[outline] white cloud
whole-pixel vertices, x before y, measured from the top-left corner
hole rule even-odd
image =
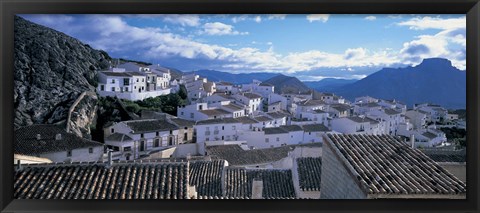
[[[320,21],[324,23],[328,21],[330,15],[328,14],[310,14],[312,15],[307,15],[307,19],[309,22]]]
[[[400,26],[407,26],[412,30],[418,30],[435,29],[442,30],[438,33],[433,35],[423,35],[417,36],[414,40],[404,43],[403,47],[400,51],[401,57],[408,63],[420,63],[423,58],[438,57],[446,58],[452,61],[453,65],[460,69],[465,69],[466,67],[465,53],[466,43],[466,21],[465,17],[443,19],[428,17],[421,17],[423,18],[416,17],[404,22],[396,23]]]
[[[460,28],[465,28],[466,26],[466,20],[465,16],[457,18],[449,18],[445,19],[426,16],[424,17],[418,17],[410,19],[410,20],[397,23],[397,25],[402,26],[408,26],[411,30],[416,30],[437,29],[444,30]]]
[[[345,71],[357,78],[362,78],[364,73],[360,73],[359,67],[384,67],[399,64],[413,64],[419,62],[417,58],[424,57],[444,57],[452,60],[453,64],[461,69],[465,66],[464,53],[466,43],[464,28],[444,30],[434,35],[421,35],[410,41],[404,43],[401,50],[395,49],[370,50],[363,47],[348,48],[339,53],[334,53],[317,50],[309,50],[301,52],[293,52],[283,55],[276,53],[273,48],[262,49],[229,45],[222,46],[218,45],[203,43],[192,38],[168,32],[160,28],[142,28],[129,25],[120,16],[110,15],[90,15],[84,20],[77,22],[76,27],[88,29],[89,38],[82,40],[97,49],[102,49],[116,56],[140,54],[138,57],[147,61],[153,61],[168,60],[172,57],[203,60],[208,61],[209,65],[223,68],[228,71],[240,70],[250,72],[258,71],[295,73],[305,71],[311,71],[326,68],[345,68]],[[241,34],[235,30],[233,26],[217,22],[202,24],[203,32],[218,35]],[[53,22],[51,27],[63,31],[70,28],[69,23],[73,21],[67,18],[62,21]],[[274,47],[271,42],[263,43]]]
[[[367,20],[372,21],[376,20],[376,16],[368,16],[364,18]]]
[[[161,15],[164,17],[164,21],[171,23],[183,25],[181,26],[198,26],[200,23],[200,19],[198,15],[177,14],[169,14],[167,15]]]
[[[261,16],[256,16],[255,18],[255,22],[260,23],[262,20]]]
[[[268,19],[267,17],[268,20],[277,19],[283,20],[285,19],[287,15],[285,14],[271,14],[273,15],[268,15]]]
[[[218,22],[214,22],[212,23],[208,23],[204,24],[204,30],[201,32],[210,35],[246,35],[249,33],[247,32],[240,32],[232,30],[235,28],[231,25],[229,25],[222,23]]]

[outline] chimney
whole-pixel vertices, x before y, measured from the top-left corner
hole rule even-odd
[[[252,199],[263,199],[263,194],[262,196],[263,190],[263,181],[259,178],[255,178],[253,179],[252,188]]]
[[[112,151],[110,148],[108,151],[108,165],[109,167],[112,166]]]
[[[62,136],[61,133],[57,133],[59,134],[56,134],[55,139],[56,140],[62,140]]]
[[[413,133],[410,138],[411,146],[412,149],[416,148],[415,147],[415,137]]]
[[[37,134],[36,137],[37,140],[41,140],[41,134]]]
[[[22,168],[21,164],[21,160],[17,160],[17,170],[21,170]]]

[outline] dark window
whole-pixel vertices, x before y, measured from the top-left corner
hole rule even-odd
[[[67,152],[67,157],[71,157],[72,155],[72,151],[70,150],[68,151]]]
[[[115,79],[112,79],[111,83],[115,83]]]
[[[224,126],[222,126],[222,130],[224,130]]]
[[[131,147],[130,146],[128,147],[124,147],[124,151],[131,151]]]
[[[173,130],[170,130],[170,134],[173,134]]]
[[[154,147],[159,147],[159,146],[160,142],[159,144],[160,140],[161,139],[155,139],[154,143]]]
[[[159,136],[159,132],[156,132],[156,136],[158,137]]]
[[[182,140],[187,141],[188,139],[188,134],[186,131],[184,134],[184,139]]]
[[[115,131],[113,127],[111,130],[111,133],[114,133]]]
[[[111,91],[115,91],[115,87],[113,87],[112,86]]]
[[[124,78],[123,81],[123,85],[129,85],[129,78]]]
[[[105,90],[105,86],[103,85],[101,85],[100,88],[101,91],[104,91]]]
[[[144,134],[142,132],[141,137],[142,138],[144,138]]]
[[[146,145],[145,142],[146,141],[141,141],[140,147],[140,151],[145,151],[146,146],[144,145]]]
[[[173,145],[173,137],[169,137],[169,145]]]
[[[89,153],[93,153],[93,148],[89,148]]]
[[[125,91],[128,92],[128,87],[125,87]]]

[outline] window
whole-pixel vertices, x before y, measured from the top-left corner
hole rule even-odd
[[[67,157],[71,157],[72,155],[72,151],[70,150],[68,151],[67,152]]]
[[[158,137],[159,136],[159,132],[156,132],[156,136]]]
[[[142,78],[142,82],[146,81],[144,80],[146,79]]]
[[[224,130],[224,126],[222,126],[222,130]]]
[[[93,148],[89,148],[89,153],[93,153]]]
[[[269,138],[265,138],[265,142],[268,143],[269,142]]]
[[[139,82],[139,79],[137,77],[136,82]]]
[[[125,86],[125,91],[128,92],[129,91],[127,86],[126,88]]]
[[[154,147],[159,147],[160,141],[160,139],[155,139],[154,142]]]
[[[124,149],[122,150],[127,151],[131,151],[131,147],[129,145],[128,147],[124,147]]]
[[[115,79],[112,79],[111,83],[115,83]]]
[[[181,112],[181,115],[184,115],[184,112]]]
[[[111,130],[111,133],[114,133],[115,131],[113,127]]]
[[[190,113],[190,118],[194,118],[194,113]]]
[[[183,141],[187,141],[188,139],[188,133],[186,132],[185,131]]]
[[[112,87],[111,90],[112,91],[114,92],[115,91],[115,87]]]
[[[134,86],[134,89],[136,89],[136,86]]]
[[[101,91],[104,91],[105,90],[105,86],[103,85],[101,85],[100,88]]]
[[[123,85],[129,85],[129,78],[124,78],[123,81]]]
[[[173,134],[173,130],[170,130],[170,134]]]
[[[144,138],[144,134],[142,132],[141,137],[142,138]]]
[[[210,140],[208,136],[206,139],[206,141],[209,141]]]
[[[224,136],[222,136],[222,140],[224,140]]]
[[[277,143],[279,141],[279,137],[277,137],[276,139]]]

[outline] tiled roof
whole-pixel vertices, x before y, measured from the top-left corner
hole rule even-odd
[[[387,196],[398,195],[405,195],[410,196],[415,194],[428,195],[461,195],[466,193],[466,184],[461,181],[440,166],[417,149],[412,149],[397,137],[386,135],[356,135],[328,134],[325,141],[344,162],[350,165],[346,167],[356,178],[356,180],[366,193],[373,197],[381,195]]]
[[[252,118],[260,122],[268,121],[272,121],[273,119],[266,116],[260,116]]]
[[[346,117],[349,119],[355,122],[360,123],[371,122],[372,119],[371,119],[367,117],[352,116],[350,117]]]
[[[259,86],[274,86],[274,85],[267,83],[262,82],[262,83],[259,84]]]
[[[385,113],[389,115],[392,115],[398,114],[402,113],[395,110],[391,109],[386,108],[388,109],[385,109]]]
[[[321,100],[315,100],[311,99],[303,102],[298,103],[299,106],[314,106],[321,105],[325,104],[325,102]]]
[[[325,125],[321,124],[306,124],[308,125],[303,125],[302,127],[305,132],[325,132],[330,131]]]
[[[426,132],[422,134],[424,136],[430,139],[433,139],[437,137],[438,136],[434,134],[429,132]]]
[[[317,110],[314,110],[314,112],[319,113],[327,113],[324,111],[319,109],[315,109]]]
[[[465,163],[466,161],[466,151],[464,150],[459,151],[455,150],[443,150],[439,151],[435,150],[428,150],[422,149],[422,152],[426,154],[429,157],[436,162],[452,162]]]
[[[245,93],[242,95],[250,99],[256,99],[261,98],[261,96],[253,93]]]
[[[192,126],[196,123],[192,121],[179,118],[173,118],[169,120],[173,121],[171,122],[175,124],[180,128],[187,127],[194,127]]]
[[[231,113],[225,110],[221,109],[210,109],[206,110],[200,110],[198,111],[206,115],[211,116],[224,115],[231,114]]]
[[[33,125],[20,128],[14,132],[15,136],[14,153],[16,154],[29,155],[34,156],[38,154],[66,151],[82,148],[104,146],[101,143],[85,139],[71,133],[67,133],[64,129],[54,125],[44,124],[40,124],[36,125]],[[61,133],[61,139],[56,141],[56,135]],[[37,135],[40,135],[40,140],[37,140]]]
[[[298,158],[296,159],[297,163],[299,183],[300,189],[306,191],[320,191],[321,179],[321,173],[322,161],[320,157],[301,157],[303,158]]]
[[[232,110],[239,111],[239,110],[243,110],[243,107],[240,106],[232,103],[226,105],[222,105],[222,106]]]
[[[284,146],[272,148],[265,149],[243,150],[240,146],[236,145],[221,145],[217,146],[207,146],[207,153],[212,156],[214,156],[219,159],[223,159],[228,161],[229,165],[233,166],[248,165],[263,164],[280,160],[281,159],[287,157],[288,152],[293,150],[295,146]]]
[[[204,125],[213,124],[230,123],[240,123],[239,121],[233,118],[218,118],[216,119],[211,119],[199,121],[195,124],[198,125]]]
[[[265,134],[265,135],[276,134],[285,134],[289,132],[286,129],[278,127],[271,127],[269,128],[265,128],[263,129]]]
[[[267,113],[267,115],[275,119],[277,119],[287,117],[287,115],[283,113],[279,112],[269,112],[271,113]]]
[[[188,185],[188,163],[151,163],[115,163],[110,167],[100,164],[78,164],[25,166],[23,169],[15,171],[14,182],[14,198],[19,199],[188,199],[187,189]]]
[[[288,132],[299,131],[303,131],[303,130],[300,126],[296,125],[283,125],[279,127],[281,128]]]
[[[133,141],[133,139],[127,135],[120,133],[114,133],[109,136],[105,138],[105,140],[110,141],[116,141],[120,142],[127,141]]]
[[[196,185],[196,190],[199,196],[222,196],[222,187],[221,182],[222,178],[222,174],[225,164],[225,160],[215,160],[211,161],[199,161],[191,162],[189,171],[190,171],[189,181],[190,185]]]
[[[221,81],[223,82],[218,82],[217,85],[223,85],[228,86],[232,86],[233,84],[229,82],[227,82]]]
[[[257,123],[259,122],[255,120],[246,116],[244,116],[235,118],[237,120],[241,123],[244,124],[252,124]]]
[[[295,198],[296,196],[293,184],[292,175],[290,170],[284,170],[262,169],[254,170],[239,168],[227,168],[225,172],[225,196],[232,198],[252,198],[252,187],[253,179],[257,178],[263,181],[263,186],[262,197],[265,199],[276,199]]]
[[[332,107],[332,108],[336,110],[341,112],[344,111],[348,110],[352,107],[350,105],[342,104],[335,104],[330,106]]]
[[[106,71],[102,71],[101,73],[107,76],[122,77],[131,77],[131,75],[127,72],[116,72]]]
[[[178,127],[172,124],[165,120],[149,119],[145,119],[147,120],[142,120],[124,121],[125,124],[130,127],[133,131],[133,133],[137,134],[147,132],[163,131],[172,130],[178,129]]]

